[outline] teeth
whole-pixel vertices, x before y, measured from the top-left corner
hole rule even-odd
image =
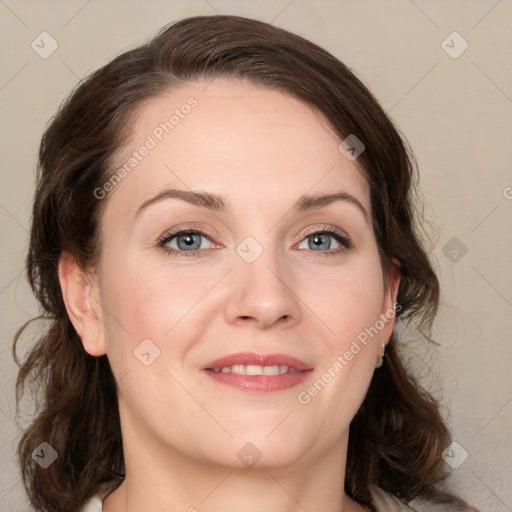
[[[263,367],[263,374],[266,375],[277,375],[281,373],[279,365],[275,365],[271,366],[267,366]],[[287,367],[283,366],[283,369],[286,368],[286,371],[281,372],[286,374],[287,370]]]
[[[261,365],[245,365],[240,364],[229,367],[213,368],[214,373],[232,373],[242,375],[276,375],[288,373],[296,373],[296,370],[285,365],[259,366]]]
[[[237,374],[246,374],[245,367],[246,369],[245,365],[233,365],[231,368],[231,372]]]
[[[263,367],[255,365],[246,365],[245,368],[245,374],[248,375],[262,375],[263,373]]]

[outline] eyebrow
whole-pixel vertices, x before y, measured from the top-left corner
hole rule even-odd
[[[367,211],[360,201],[353,195],[343,191],[330,194],[322,194],[309,196],[305,195],[300,198],[292,209],[297,212],[310,211],[310,210],[322,207],[338,201],[345,201],[357,207],[363,214],[366,220],[369,221],[369,216]]]
[[[227,208],[227,201],[223,196],[205,192],[188,191],[179,189],[166,189],[147,200],[143,202],[136,212],[136,216],[153,204],[160,202],[167,199],[179,199],[194,205],[207,208],[216,211],[225,211]]]
[[[167,189],[144,201],[136,212],[136,216],[153,204],[169,199],[178,199],[189,203],[196,206],[202,207],[216,211],[225,211],[229,209],[228,201],[224,196],[216,194],[205,192],[190,191],[178,189]],[[301,196],[290,211],[301,212],[310,211],[333,203],[339,201],[345,201],[357,207],[363,214],[366,220],[369,221],[369,216],[367,211],[360,201],[354,195],[342,191],[330,194],[308,195]]]

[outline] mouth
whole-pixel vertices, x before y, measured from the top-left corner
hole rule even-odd
[[[251,352],[244,352],[227,356],[208,363],[202,370],[215,381],[222,384],[229,385],[243,391],[257,391],[264,392],[279,391],[296,386],[306,380],[314,369],[302,361],[293,357],[281,354],[259,354]]]

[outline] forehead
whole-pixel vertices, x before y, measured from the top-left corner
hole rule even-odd
[[[114,173],[125,169],[109,200],[108,209],[114,208],[127,216],[150,196],[166,188],[201,190],[223,195],[241,211],[272,212],[277,205],[291,204],[299,197],[309,192],[326,193],[340,190],[355,195],[370,212],[369,191],[367,181],[355,164],[344,157],[338,148],[341,139],[334,132],[327,121],[307,104],[281,91],[240,81],[218,79],[211,82],[193,82],[172,90],[143,104],[132,119],[132,135],[115,158]]]

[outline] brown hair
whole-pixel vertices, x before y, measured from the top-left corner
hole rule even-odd
[[[195,79],[240,78],[294,95],[323,115],[342,139],[354,133],[367,147],[356,161],[370,184],[374,229],[385,274],[396,259],[400,263],[401,279],[398,295],[401,317],[415,320],[428,330],[438,307],[438,282],[416,232],[413,213],[414,165],[402,137],[369,91],[347,67],[329,53],[301,37],[259,21],[232,16],[192,17],[172,24],[146,44],[122,54],[84,80],[62,106],[42,137],[27,267],[30,284],[50,324],[21,365],[17,382],[18,402],[28,383],[36,398],[37,413],[20,440],[18,452],[26,491],[34,507],[39,511],[74,512],[102,486],[117,486],[115,476],[124,472],[121,432],[114,378],[106,356],[95,358],[86,353],[67,315],[59,286],[58,263],[63,251],[70,251],[83,268],[93,268],[101,252],[98,233],[104,203],[92,193],[114,172],[114,156],[128,136],[127,121],[143,103],[176,86]],[[393,336],[387,348],[384,366],[376,371],[365,399],[350,428],[345,491],[357,502],[371,506],[370,485],[376,485],[406,501],[418,496],[448,498],[434,487],[444,476],[444,463],[441,454],[451,439],[439,411],[439,405],[404,368],[398,356]],[[42,442],[48,442],[59,454],[56,462],[44,470],[32,460],[31,453]]]

